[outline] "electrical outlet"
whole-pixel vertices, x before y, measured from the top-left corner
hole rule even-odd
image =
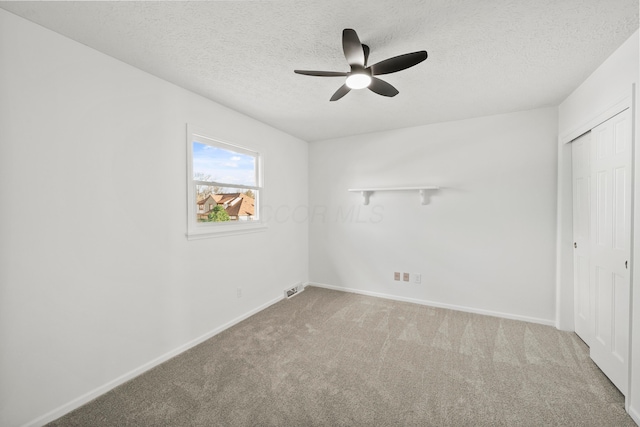
[[[414,274],[414,283],[419,284],[421,283],[421,274],[417,273],[418,274]]]
[[[410,274],[408,273],[403,273],[403,281],[408,282],[409,282],[410,278]]]
[[[396,281],[400,281],[400,272],[394,272],[394,280]]]
[[[237,298],[241,298],[242,296],[242,288],[238,287],[237,290]]]

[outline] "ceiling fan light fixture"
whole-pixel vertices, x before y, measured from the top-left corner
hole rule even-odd
[[[346,77],[346,82],[331,96],[330,101],[338,101],[353,89],[361,89],[368,88],[373,92],[381,96],[390,97],[396,96],[399,92],[394,86],[375,76],[398,72],[414,66],[427,59],[427,52],[423,50],[396,56],[379,62],[373,65],[368,65],[370,49],[368,45],[362,44],[354,29],[343,29],[342,42],[344,55],[351,69],[347,72],[300,70],[293,70],[298,74],[323,77]]]
[[[365,72],[359,73],[353,73],[348,76],[346,80],[346,85],[351,89],[360,89],[367,88],[371,84],[372,80],[371,76]]]

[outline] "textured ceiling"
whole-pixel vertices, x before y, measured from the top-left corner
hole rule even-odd
[[[141,69],[308,141],[555,105],[562,101],[638,28],[638,0],[334,0],[290,1],[128,2],[0,2],[1,7]],[[336,103],[328,100],[344,79],[294,75],[293,69],[349,71],[340,46],[342,29],[353,28],[371,49],[370,63],[417,50],[428,50],[429,59],[412,68],[382,77],[401,92],[394,98],[385,98],[368,90],[352,91]]]

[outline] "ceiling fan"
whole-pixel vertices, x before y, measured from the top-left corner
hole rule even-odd
[[[346,58],[351,68],[350,72],[317,71],[303,70],[293,70],[298,74],[325,77],[346,77],[346,81],[333,95],[329,101],[335,101],[343,97],[352,89],[360,89],[367,88],[380,95],[392,97],[400,92],[390,84],[374,76],[397,72],[411,67],[427,59],[427,52],[423,50],[393,57],[369,66],[367,64],[370,51],[369,46],[362,44],[355,30],[351,29],[344,29],[342,38],[343,50]]]

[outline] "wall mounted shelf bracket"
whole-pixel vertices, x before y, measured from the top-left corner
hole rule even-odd
[[[372,191],[362,191],[362,195],[364,199],[364,205],[369,205],[370,196],[372,193]]]

